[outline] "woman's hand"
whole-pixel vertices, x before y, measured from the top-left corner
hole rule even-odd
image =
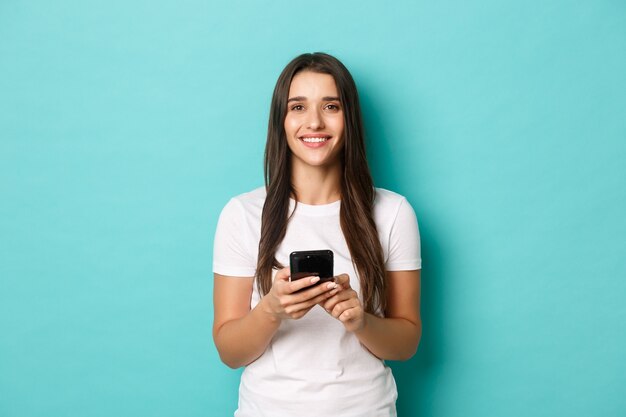
[[[330,314],[342,322],[346,330],[350,332],[357,332],[365,327],[366,316],[360,300],[359,300],[357,292],[350,287],[350,279],[347,274],[343,274],[334,278],[339,288],[336,289],[337,293],[321,303],[322,307]]]
[[[290,272],[289,268],[285,268],[278,271],[273,282],[272,287],[267,295],[262,298],[261,302],[264,303],[264,311],[277,321],[284,319],[298,319],[302,317],[316,305],[338,293],[339,289],[338,285],[333,282],[312,286],[321,279],[315,276],[299,279],[295,281],[289,281]]]

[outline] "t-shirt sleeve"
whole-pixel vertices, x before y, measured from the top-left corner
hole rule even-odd
[[[385,266],[387,271],[397,271],[421,269],[422,264],[421,259],[421,250],[419,230],[416,216],[413,209],[407,200],[403,198],[399,205],[396,217],[390,231],[389,242],[389,255]]]
[[[213,252],[213,272],[221,275],[237,277],[254,277],[256,270],[256,260],[249,247],[250,243],[248,226],[247,225],[244,209],[240,202],[235,199],[231,199],[224,208],[221,213],[218,222],[215,234]]]

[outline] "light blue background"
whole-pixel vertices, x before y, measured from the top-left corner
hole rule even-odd
[[[400,416],[467,417],[626,416],[626,334],[626,239],[626,4],[620,0],[564,1],[322,1],[305,3],[288,1],[25,1],[3,0],[0,4],[0,417],[63,416],[229,416],[236,406],[239,373],[220,363],[212,342],[212,238],[218,214],[229,197],[262,185],[262,156],[271,91],[281,69],[295,54],[321,50],[337,55],[352,70],[362,97],[373,171],[377,185],[406,194],[419,216],[423,242],[423,339],[417,357],[406,363],[392,363],[399,387]]]

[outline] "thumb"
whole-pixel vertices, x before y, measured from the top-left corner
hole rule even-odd
[[[348,274],[342,274],[335,277],[335,282],[343,288],[346,289],[351,288],[350,285],[350,278]]]
[[[274,277],[274,281],[289,281],[290,273],[290,268],[284,268],[277,271]]]

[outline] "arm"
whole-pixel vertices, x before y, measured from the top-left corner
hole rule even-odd
[[[346,274],[339,278],[342,290],[339,294],[329,299],[323,306],[334,317],[340,320],[344,325],[347,331],[353,332],[364,346],[377,357],[388,360],[408,360],[414,355],[417,349],[421,335],[420,302],[420,269],[411,271],[397,271],[387,272],[388,288],[387,308],[385,318],[381,318],[372,314],[364,312],[360,301],[356,292],[349,287],[349,278]]]
[[[293,293],[317,282],[320,278],[302,279],[289,283],[289,270],[287,268],[278,272],[270,292],[251,310],[250,305],[254,278],[229,277],[214,273],[214,315],[213,338],[222,361],[233,369],[249,364],[263,354],[283,319],[297,319],[302,317],[315,305],[340,291],[335,283],[325,284],[310,288],[297,294]]]
[[[231,277],[214,274],[214,313],[213,338],[221,359],[227,365],[232,368],[237,368],[252,362],[262,354],[279,326],[280,322],[269,315],[261,308],[261,302],[251,311],[250,306],[254,277],[247,278]]]

